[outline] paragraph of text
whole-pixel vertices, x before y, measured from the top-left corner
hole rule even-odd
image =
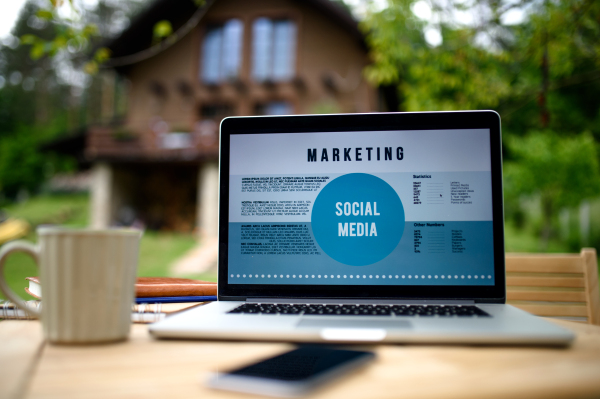
[[[299,216],[308,215],[311,203],[311,201],[242,201],[241,208],[241,216]]]
[[[310,176],[306,177],[300,176],[294,177],[248,177],[242,178],[242,192],[254,192],[258,193],[267,192],[293,192],[314,191],[318,191],[322,184],[327,182],[330,178],[327,176]]]
[[[260,225],[241,225],[241,255],[320,255],[309,232],[309,228],[304,224],[282,224]]]

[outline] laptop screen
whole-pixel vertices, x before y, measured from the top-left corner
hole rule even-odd
[[[372,286],[429,286],[438,287],[495,286],[495,271],[490,128],[438,129],[413,130],[285,131],[254,132],[229,135],[228,180],[228,210],[227,283],[231,286]]]

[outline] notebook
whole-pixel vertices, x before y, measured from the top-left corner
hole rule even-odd
[[[492,111],[242,117],[224,118],[220,130],[219,266],[218,301],[171,317],[149,327],[155,337],[297,341],[302,342],[373,342],[566,345],[573,340],[573,333],[505,304],[505,266],[500,115]]]

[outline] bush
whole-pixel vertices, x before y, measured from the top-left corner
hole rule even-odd
[[[539,198],[542,217],[541,235],[546,244],[553,232],[552,221],[560,209],[578,206],[582,200],[592,198],[600,194],[600,173],[596,145],[591,135],[587,133],[575,136],[563,137],[551,131],[530,132],[524,138],[510,137],[505,141],[514,159],[504,164],[505,196],[509,208],[518,209],[520,201],[524,198]]]

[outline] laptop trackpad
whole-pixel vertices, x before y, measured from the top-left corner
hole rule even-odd
[[[320,328],[322,338],[326,340],[341,341],[381,341],[386,337],[388,329],[411,328],[411,324],[407,321],[385,320],[371,320],[367,323],[360,320],[337,320],[314,318],[302,318],[296,328],[304,328],[311,329]]]

